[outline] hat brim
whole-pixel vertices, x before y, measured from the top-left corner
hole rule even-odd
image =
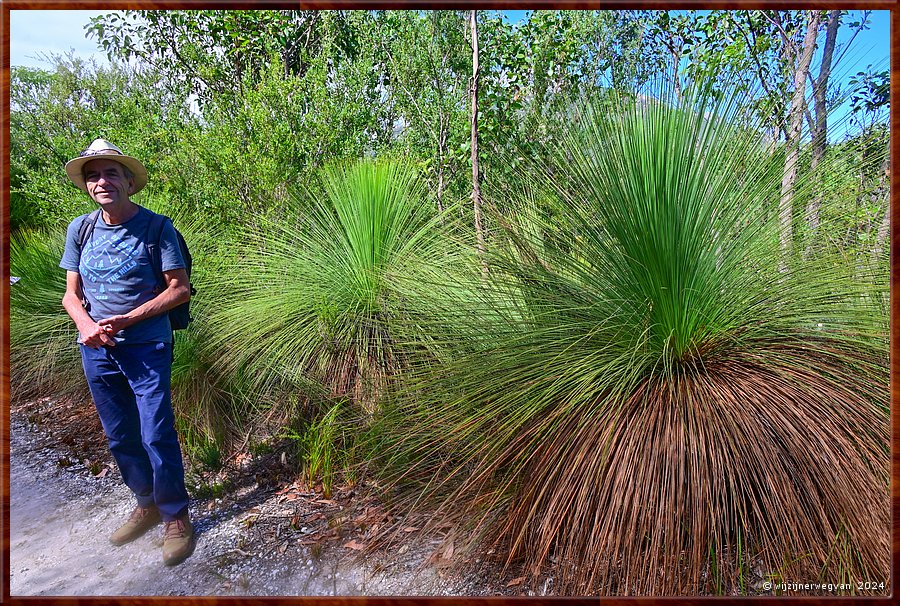
[[[111,153],[112,154],[99,154],[76,158],[68,162],[65,166],[65,170],[69,179],[80,189],[87,192],[87,188],[82,171],[84,164],[93,160],[104,159],[115,161],[127,167],[134,174],[134,188],[131,194],[135,194],[141,190],[147,184],[148,178],[147,170],[141,162],[135,158],[123,155]]]

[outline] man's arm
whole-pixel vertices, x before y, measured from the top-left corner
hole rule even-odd
[[[191,295],[188,275],[184,268],[162,272],[166,283],[166,288],[158,295],[126,314],[113,316],[99,320],[98,325],[104,329],[108,335],[113,336],[121,330],[143,320],[163,313],[189,300]]]
[[[89,347],[96,349],[104,345],[116,346],[114,340],[108,335],[106,330],[92,319],[82,305],[82,291],[79,273],[74,271],[67,271],[66,280],[66,291],[62,300],[62,304],[74,322],[80,334],[80,342]]]

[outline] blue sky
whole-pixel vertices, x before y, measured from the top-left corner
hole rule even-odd
[[[41,54],[61,54],[73,48],[76,55],[82,57],[96,56],[99,61],[105,57],[98,50],[94,41],[85,38],[84,27],[91,17],[111,11],[75,11],[12,10],[10,14],[11,64],[38,67],[47,67],[47,63],[38,59]],[[889,11],[873,11],[870,29],[860,35],[856,43],[860,69],[864,68],[867,63],[877,64],[882,61],[885,70],[888,66],[889,44]],[[531,11],[513,10],[504,12],[511,21],[518,21]],[[841,32],[846,36],[849,28],[844,27]],[[848,54],[847,60],[854,58]]]
[[[93,57],[101,64],[106,63],[105,55],[99,51],[94,40],[85,38],[84,27],[92,17],[109,11],[75,11],[11,10],[10,15],[10,62],[14,67],[18,65],[42,68],[50,67],[44,56],[72,52],[75,56],[86,59]],[[844,83],[853,75],[871,65],[876,69],[889,69],[889,11],[874,11],[870,18],[870,29],[859,34],[850,50],[835,69],[832,82]],[[504,11],[511,22],[521,20],[530,10]],[[846,42],[850,27],[843,26],[838,43]],[[847,111],[837,110],[834,122],[840,122]],[[832,136],[841,137],[843,133],[831,132]],[[860,11],[852,11],[851,16],[858,15]]]
[[[105,57],[97,48],[96,42],[85,38],[84,26],[88,23],[90,18],[111,11],[54,11],[32,10],[10,10],[10,65],[15,66],[24,66],[46,68],[50,65],[41,59],[41,55],[63,54],[72,49],[77,57],[86,58],[93,56],[105,62]]]

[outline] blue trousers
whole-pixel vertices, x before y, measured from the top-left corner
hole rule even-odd
[[[175,428],[170,386],[173,352],[171,343],[153,343],[127,344],[119,343],[113,347],[91,348],[81,345],[83,368],[111,451],[125,483],[136,496],[138,505],[145,507],[155,504],[167,522],[188,512],[188,495],[185,488],[183,462]]]

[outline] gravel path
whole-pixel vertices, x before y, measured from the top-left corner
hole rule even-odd
[[[489,595],[499,593],[479,581],[456,578],[421,563],[434,551],[437,542],[423,539],[393,552],[363,559],[347,557],[349,550],[338,545],[314,551],[299,541],[283,542],[280,548],[269,548],[250,529],[249,518],[277,510],[284,497],[279,498],[274,489],[261,495],[249,510],[247,503],[218,507],[202,503],[191,504],[198,540],[194,555],[178,567],[168,568],[161,563],[161,526],[128,545],[116,548],[108,544],[108,536],[127,516],[135,501],[114,468],[98,478],[82,465],[66,460],[71,454],[54,448],[40,427],[12,415],[10,427],[10,594],[16,596],[170,595]]]

